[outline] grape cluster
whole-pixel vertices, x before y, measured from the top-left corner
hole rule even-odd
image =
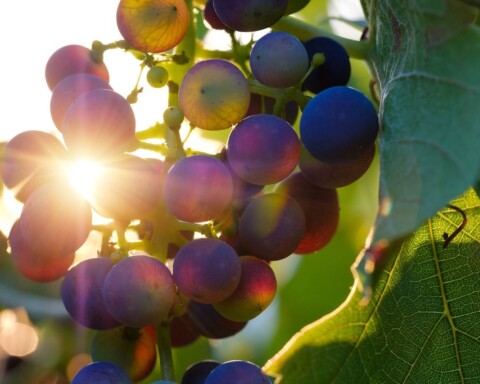
[[[351,70],[348,54],[340,44],[330,38],[316,37],[303,42],[288,32],[272,31],[242,47],[250,52],[247,59],[236,52],[231,58],[194,58],[176,50],[187,37],[191,14],[184,0],[120,0],[117,12],[117,25],[124,40],[107,46],[95,41],[91,48],[71,44],[55,51],[46,64],[45,77],[51,92],[51,115],[58,132],[25,131],[6,144],[2,176],[4,183],[24,205],[20,216],[11,229],[9,241],[13,261],[23,275],[37,282],[61,280],[61,298],[73,321],[94,331],[90,352],[94,361],[79,372],[72,383],[127,383],[144,379],[152,372],[157,356],[156,343],[163,329],[168,329],[167,342],[175,349],[190,344],[201,336],[216,340],[236,334],[270,305],[278,289],[272,263],[295,254],[309,254],[324,248],[336,234],[339,218],[338,188],[352,183],[364,174],[373,160],[378,129],[377,111],[366,96],[347,85]],[[109,85],[109,72],[103,60],[104,51],[118,47],[134,55],[148,70],[146,80],[153,88],[169,87],[169,104],[162,121],[146,131],[137,130],[133,104],[141,90],[124,98]],[[207,25],[227,31],[238,48],[235,31],[248,32],[269,28],[285,15],[288,0],[208,1],[201,10]],[[181,384],[270,383],[270,379],[255,364],[244,361],[215,362],[205,361],[190,367],[183,376]],[[231,130],[223,150],[213,154],[186,147],[186,140],[180,139],[180,130],[187,124],[205,131]],[[81,196],[71,185],[62,167],[65,163],[84,158],[97,162],[91,197]],[[101,233],[104,239],[99,255],[74,263],[76,254],[93,230]],[[136,149],[156,149],[151,158],[138,155]],[[144,131],[163,142],[149,146]],[[108,224],[94,225],[94,214],[109,220]],[[134,232],[137,240],[127,240],[126,231]],[[179,82],[175,70],[184,71]]]

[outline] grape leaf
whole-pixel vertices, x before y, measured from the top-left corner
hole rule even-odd
[[[427,221],[409,238],[390,247],[371,299],[365,306],[361,306],[362,294],[355,285],[346,302],[334,312],[300,331],[265,367],[268,374],[278,377],[276,384],[321,383],[478,383],[480,379],[480,364],[478,358],[480,351],[480,234],[480,199],[472,189],[451,203],[467,216],[466,225],[448,246],[444,248],[444,233],[451,234],[465,221],[457,209],[446,208]]]
[[[381,130],[380,137],[380,207],[372,238],[372,249],[379,242],[389,242],[407,235],[449,201],[475,183],[480,165],[480,153],[478,146],[480,127],[480,28],[474,24],[478,14],[478,9],[457,0],[394,0],[379,2],[371,0],[362,0],[370,24],[373,46],[371,64],[381,92],[380,109]],[[370,252],[366,252],[359,257],[355,268],[363,287],[369,292],[371,284],[370,275],[366,268],[375,256]]]

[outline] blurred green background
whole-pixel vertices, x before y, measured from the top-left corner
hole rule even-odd
[[[279,288],[276,299],[264,313],[252,321],[236,336],[223,340],[210,341],[203,338],[186,347],[174,350],[174,355],[178,380],[185,369],[191,364],[202,359],[213,358],[222,361],[233,359],[243,359],[262,365],[285,345],[291,337],[303,327],[329,313],[339,306],[346,298],[353,283],[353,278],[350,268],[364,244],[376,213],[378,186],[378,163],[376,160],[369,171],[359,180],[350,186],[339,189],[341,213],[338,231],[331,243],[317,253],[303,256],[293,255],[285,260],[272,263],[278,278]],[[33,352],[23,357],[12,357],[0,340],[0,382],[5,384],[22,383],[31,384],[67,383],[68,371],[88,360],[88,345],[91,332],[75,325],[65,316],[58,298],[60,283],[38,284],[27,281],[15,271],[9,258],[6,241],[4,235],[0,240],[0,339],[6,332],[8,320],[14,318],[34,328],[38,337],[38,344]],[[361,29],[341,29],[348,25],[340,21],[331,22],[327,17],[327,12],[342,14],[356,22],[361,22],[357,1],[335,1],[335,7],[324,0],[312,0],[297,16],[312,24],[346,35],[358,38]],[[352,76],[350,85],[370,95],[369,83],[371,78],[365,63],[352,59]],[[222,140],[226,137],[224,132],[210,138]],[[21,333],[12,338],[21,344]],[[153,380],[147,379],[141,383],[147,383]],[[357,7],[352,12],[352,3]],[[33,309],[27,312],[24,307]]]

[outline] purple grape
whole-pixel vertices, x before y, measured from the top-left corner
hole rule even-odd
[[[67,274],[62,282],[61,291],[62,300],[67,311],[72,318],[78,323],[88,328],[101,330],[110,329],[120,326],[119,322],[111,316],[106,307],[103,297],[103,287],[107,273],[110,271],[114,264],[109,258],[99,257],[84,260],[72,268]]]
[[[133,384],[126,372],[118,366],[109,362],[95,362],[87,365],[80,369],[72,380],[72,384]]]
[[[254,198],[247,206],[240,217],[239,222],[239,240],[242,248],[247,254],[261,258],[268,261],[282,259],[293,253],[300,243],[305,231],[305,215],[300,205],[290,197],[284,194],[274,193],[269,193],[264,195]]]
[[[304,44],[308,54],[308,58],[310,62],[315,54],[319,53],[324,54],[325,62],[311,72],[303,84],[303,88],[314,93],[318,93],[330,87],[340,85],[346,85],[350,79],[351,71],[351,67],[348,54],[344,47],[333,39],[326,37],[316,37],[307,40]]]
[[[218,313],[211,304],[204,304],[193,301],[189,301],[187,305],[187,313],[190,318],[197,328],[200,334],[211,339],[221,339],[232,336],[238,333],[246,326],[247,322],[243,322],[233,321],[226,318]]]
[[[200,337],[200,333],[188,314],[184,314],[176,317],[171,321],[170,326],[170,332],[171,344],[172,348],[180,348],[189,345],[195,341]]]
[[[221,364],[212,370],[205,380],[204,384],[271,384],[270,379],[265,375],[260,367],[250,362],[238,360],[233,360]]]
[[[61,163],[67,159],[68,155],[66,149],[60,141],[54,136],[46,132],[34,130],[29,130],[18,134],[11,139],[5,146],[3,163],[1,167],[1,175],[6,187],[13,190],[16,198],[24,203],[29,195],[40,186],[49,182],[66,180],[66,176],[61,167]]]
[[[37,253],[49,253],[59,255],[65,255],[76,251],[86,240],[91,230],[92,216],[92,211],[89,204],[71,187],[62,183],[47,183],[37,189],[29,196],[24,205],[19,220],[20,231],[28,246]]]
[[[220,365],[220,363],[214,360],[203,360],[189,366],[184,373],[181,380],[180,384],[204,384],[205,380],[211,371]]]
[[[80,95],[88,91],[95,89],[112,89],[108,82],[98,76],[86,73],[79,73],[77,74],[71,75],[61,80],[52,91],[50,103],[50,110],[52,119],[56,127],[61,131],[64,117],[66,111],[73,101]]]
[[[267,114],[260,114],[247,117],[238,124],[230,133],[227,144],[227,158],[232,169],[243,179],[253,184],[264,185],[277,183],[288,176],[294,170],[298,163],[300,154],[300,141],[292,126],[287,122],[276,116]]]
[[[219,30],[224,30],[229,29],[218,17],[214,8],[213,1],[214,0],[207,0],[205,4],[204,11],[203,15],[205,20],[211,28]]]
[[[219,19],[231,29],[236,31],[249,32],[261,30],[269,27],[276,23],[284,14],[287,8],[288,0],[213,0],[214,7]]]
[[[108,83],[109,81],[109,74],[106,65],[102,62],[96,61],[94,58],[91,50],[83,46],[77,45],[68,45],[60,48],[52,54],[47,62],[45,70],[45,75],[48,86],[51,90],[63,79],[71,75],[79,73],[87,73],[95,75],[103,79]]]
[[[165,179],[164,188],[164,196],[166,205],[172,214],[181,220],[189,222],[201,222],[211,220],[222,213],[231,202],[233,194],[233,182],[229,171],[221,161],[213,157],[206,155],[194,155],[180,160],[171,167]]]
[[[273,114],[275,105],[275,99],[271,97],[267,96],[263,96],[258,94],[252,93],[251,95],[249,107],[245,117],[253,115],[265,113],[269,114]],[[280,110],[280,114],[279,116],[288,122],[292,125],[294,124],[297,118],[299,110],[298,104],[293,100],[286,103],[283,109]]]
[[[309,67],[309,58],[306,49],[300,40],[291,34],[284,32],[270,32],[259,39],[252,48],[250,56],[250,67],[255,78],[261,83],[268,86],[276,88],[285,88],[290,87],[300,82],[306,73]]]
[[[225,300],[213,305],[216,310],[223,316],[228,319],[239,322],[248,321],[256,317],[268,307],[275,297],[277,286],[275,275],[269,264],[265,261],[253,256],[243,256],[240,258],[241,266],[241,279],[235,291]]]
[[[323,162],[336,164],[350,162],[360,158],[370,151],[376,139],[379,129],[379,123],[376,109],[368,98],[362,93],[352,88],[341,86],[335,86],[322,91],[309,101],[303,111],[300,123],[300,134],[302,143],[313,156]]]
[[[220,302],[230,296],[237,287],[240,280],[241,265],[237,254],[231,246],[220,240],[209,238],[199,238],[191,241],[182,247],[175,257],[173,267],[173,276],[176,284],[180,291],[189,298],[198,302],[209,304]]]
[[[107,309],[116,320],[125,325],[138,328],[156,324],[164,320],[175,302],[176,294],[173,278],[169,270],[162,262],[148,255],[134,255],[120,261],[110,270],[105,279],[103,290],[103,296]]]
[[[86,157],[105,158],[109,156],[122,153],[131,147],[135,139],[135,118],[132,108],[125,98],[112,90],[104,89],[95,89],[84,93],[77,97],[66,111],[62,125],[62,131],[65,143],[69,150],[76,156]]]

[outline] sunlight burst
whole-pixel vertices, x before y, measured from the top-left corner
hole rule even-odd
[[[91,200],[95,177],[99,174],[100,170],[100,165],[94,162],[95,161],[81,159],[69,164],[67,170],[70,181],[70,183],[76,191],[88,200]]]

